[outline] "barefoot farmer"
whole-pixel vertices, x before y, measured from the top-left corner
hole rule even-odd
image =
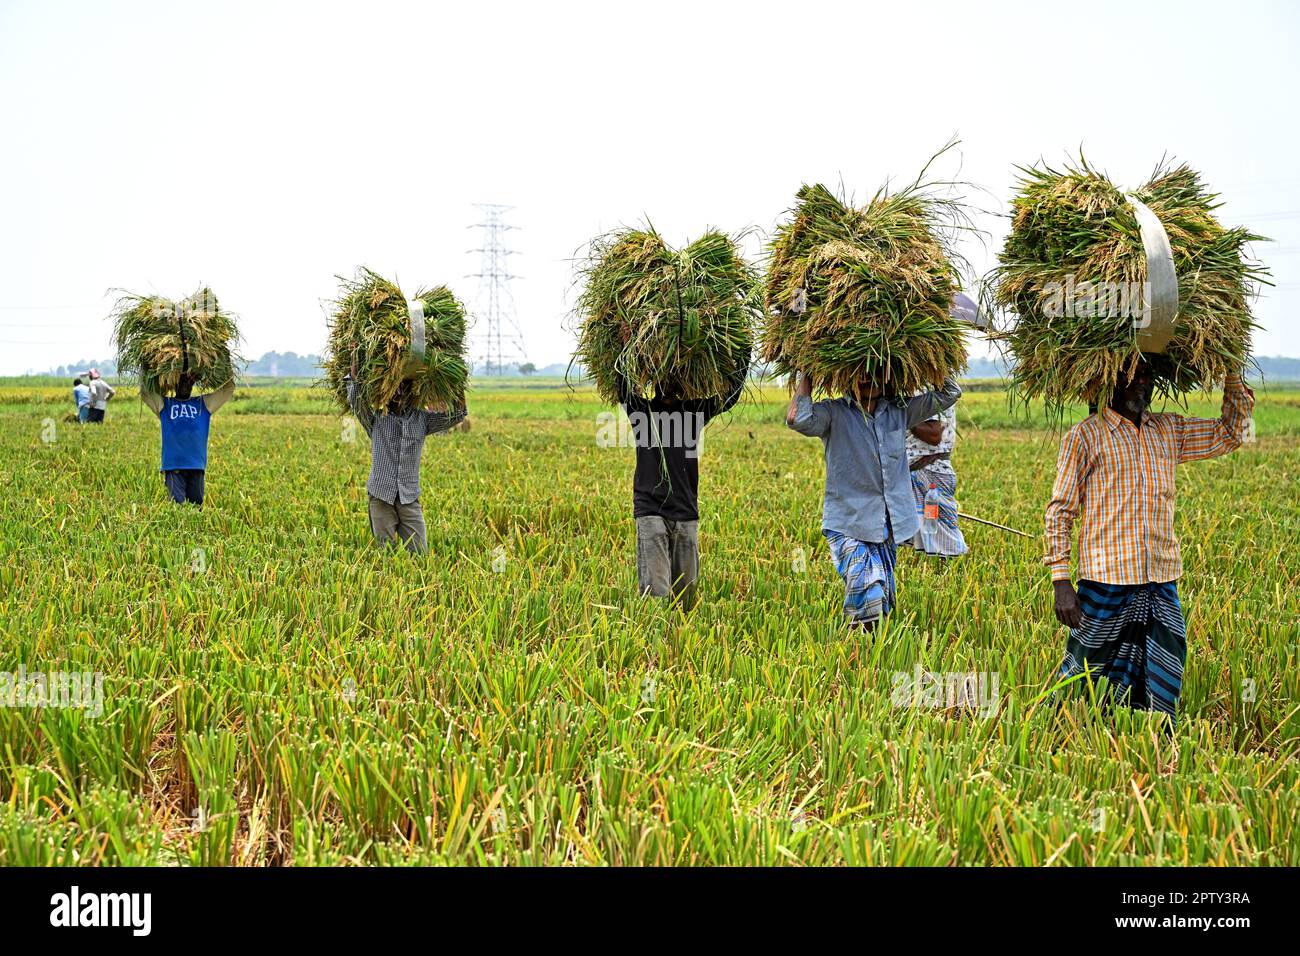
[[[1253,394],[1238,374],[1226,377],[1220,418],[1211,420],[1149,411],[1154,379],[1145,360],[1131,377],[1120,382],[1107,406],[1069,429],[1062,440],[1054,489],[1046,511],[1047,563],[1052,572],[1057,620],[1070,629],[1061,675],[1065,678],[1087,672],[1091,679],[1106,677],[1116,698],[1135,708],[1153,710],[1175,719],[1186,654],[1185,626],[1176,586],[1183,569],[1174,529],[1176,465],[1189,461],[1217,457],[1238,448],[1253,409]],[[1078,592],[1071,583],[1071,545],[1076,520],[1078,524]]]
[[[919,528],[911,487],[905,438],[909,430],[954,404],[962,392],[954,377],[949,376],[941,389],[903,400],[889,395],[872,379],[860,379],[854,394],[814,403],[811,398],[813,382],[801,373],[786,415],[787,426],[802,434],[822,438],[826,471],[822,528],[830,546],[832,558],[845,584],[844,613],[852,624],[868,630],[890,613],[894,605],[896,540],[909,541]]]

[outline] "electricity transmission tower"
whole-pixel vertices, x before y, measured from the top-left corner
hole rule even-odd
[[[480,248],[467,250],[481,255],[480,272],[469,275],[480,279],[476,303],[476,337],[484,373],[502,375],[507,365],[525,362],[526,358],[522,334],[519,328],[509,281],[515,277],[509,272],[507,259],[516,252],[506,247],[504,233],[517,227],[505,223],[503,215],[513,207],[495,204],[474,204],[483,213],[483,221],[468,228],[483,229],[483,243]]]

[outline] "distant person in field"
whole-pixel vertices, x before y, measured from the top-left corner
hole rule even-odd
[[[619,400],[627,415],[637,456],[633,478],[633,507],[637,538],[636,551],[639,594],[675,600],[688,611],[695,605],[699,563],[698,532],[699,453],[703,430],[710,420],[732,408],[744,390],[744,374],[729,384],[726,396],[701,400],[682,400],[677,383],[666,381],[656,386],[654,398],[642,398],[625,382],[621,382]]]
[[[906,441],[913,496],[919,526],[910,543],[916,550],[943,557],[955,557],[965,554],[968,549],[958,523],[956,494],[957,477],[951,461],[956,435],[956,413],[954,405],[910,429]],[[939,496],[937,528],[927,531],[924,515],[925,502],[932,486]]]
[[[107,405],[115,394],[115,389],[104,380],[97,368],[91,368],[87,374],[89,380],[90,400],[87,421],[91,423],[104,423]]]
[[[835,565],[845,584],[844,613],[851,625],[869,631],[892,611],[895,601],[896,541],[909,542],[918,531],[918,518],[913,497],[906,445],[908,431],[955,404],[962,391],[955,378],[949,377],[940,389],[908,398],[894,397],[869,378],[858,382],[853,394],[814,403],[811,398],[814,382],[806,375],[797,373],[797,385],[786,414],[787,425],[799,433],[823,440],[826,472],[822,526]]]
[[[420,464],[425,438],[429,435],[450,430],[466,417],[465,403],[450,412],[432,408],[403,411],[403,395],[399,394],[387,409],[376,412],[370,408],[356,381],[356,362],[354,358],[350,375],[345,379],[349,404],[360,423],[371,439],[371,468],[367,484],[369,520],[375,542],[382,546],[400,542],[410,553],[421,554],[427,552],[427,534],[420,501]]]
[[[1183,567],[1174,528],[1176,466],[1184,462],[1221,456],[1239,447],[1253,410],[1255,398],[1238,373],[1226,378],[1220,419],[1213,420],[1147,411],[1154,390],[1151,369],[1144,360],[1133,375],[1118,383],[1109,405],[1070,428],[1061,441],[1055,485],[1045,516],[1047,551],[1045,562],[1051,570],[1057,621],[1070,629],[1061,677],[1088,673],[1092,679],[1106,677],[1116,698],[1132,707],[1165,713],[1173,729],[1186,655],[1185,624],[1176,588]],[[1079,520],[1078,593],[1071,582],[1071,546],[1075,523]]]
[[[178,504],[190,503],[201,506],[204,501],[208,443],[211,417],[233,396],[235,385],[233,379],[215,392],[197,397],[192,395],[195,376],[188,374],[181,377],[174,397],[166,397],[141,389],[141,400],[159,416],[161,428],[161,471],[165,485],[174,502]]]
[[[83,424],[89,420],[91,393],[89,386],[83,383],[82,379],[79,377],[74,379],[73,388],[73,396],[79,422]]]

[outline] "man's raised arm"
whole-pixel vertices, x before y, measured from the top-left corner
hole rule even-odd
[[[162,396],[154,392],[148,390],[142,387],[140,391],[140,400],[156,414],[160,414],[164,404]]]
[[[203,400],[210,414],[214,414],[233,396],[235,389],[235,383],[233,378],[219,389],[207,395],[203,396]]]
[[[813,403],[811,398],[812,388],[812,379],[806,374],[796,372],[797,378],[796,389],[787,410],[786,420],[788,427],[802,434],[812,437],[824,436],[830,428],[831,420],[830,410],[824,402]]]
[[[466,417],[467,409],[463,399],[453,411],[447,412],[442,410],[426,409],[426,434],[434,434],[449,430],[458,424]]]
[[[1219,457],[1240,447],[1254,408],[1254,393],[1245,385],[1241,373],[1226,376],[1220,418],[1213,419],[1179,416],[1175,418],[1178,438],[1179,462]]]
[[[907,405],[907,427],[911,428],[926,421],[955,404],[963,392],[954,375],[949,375],[940,389],[928,391],[911,398]]]

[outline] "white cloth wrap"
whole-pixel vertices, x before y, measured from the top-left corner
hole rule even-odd
[[[1150,208],[1130,193],[1127,198],[1134,211],[1139,227],[1146,257],[1147,273],[1142,315],[1135,322],[1138,346],[1143,353],[1163,353],[1173,335],[1179,308],[1178,280],[1167,233],[1161,221]]]

